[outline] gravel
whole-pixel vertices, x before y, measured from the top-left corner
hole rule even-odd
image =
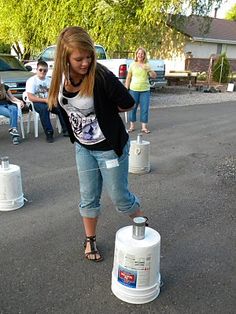
[[[165,108],[166,107],[186,106],[199,104],[220,103],[231,101],[235,101],[236,105],[236,92],[226,92],[208,93],[197,91],[194,89],[189,89],[186,87],[180,87],[182,86],[176,87],[172,86],[170,87],[166,87],[162,89],[152,92],[151,97],[151,107]]]
[[[236,156],[232,155],[233,156],[226,156],[222,162],[217,166],[217,175],[221,177],[226,181],[231,181],[235,183],[236,183]]]

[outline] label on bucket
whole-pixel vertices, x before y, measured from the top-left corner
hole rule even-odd
[[[120,282],[122,284],[131,288],[136,288],[137,280],[137,271],[128,270],[124,268],[121,266],[119,266],[118,271],[118,282]]]
[[[118,281],[122,284],[129,287],[134,288],[140,288],[149,285],[150,281],[150,273],[151,255],[150,255],[143,257],[137,256],[130,254],[125,254],[124,252],[120,251],[119,251],[117,256],[118,258]]]

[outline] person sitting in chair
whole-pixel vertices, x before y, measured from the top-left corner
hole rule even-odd
[[[28,99],[33,102],[35,110],[39,113],[42,126],[46,135],[46,139],[48,143],[54,142],[53,133],[53,128],[50,119],[50,113],[47,102],[48,100],[48,93],[51,81],[52,80],[48,77],[46,75],[48,71],[48,65],[45,61],[41,60],[37,64],[37,70],[36,74],[28,79],[26,83],[26,91]],[[65,123],[63,117],[60,112],[57,108],[52,108],[51,112],[58,115],[62,128],[63,135],[68,136],[67,128]]]
[[[12,137],[12,142],[15,146],[16,145],[20,143],[20,136],[17,129],[18,115],[18,108],[16,104],[18,102],[19,102],[22,109],[24,106],[24,102],[13,96],[10,91],[8,86],[4,84],[0,83],[0,115],[2,115],[9,118],[10,120],[10,124],[9,133]]]

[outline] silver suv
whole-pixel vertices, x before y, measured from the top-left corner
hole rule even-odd
[[[28,70],[27,69],[17,58],[9,54],[1,54],[0,52],[0,78],[1,82],[9,86],[9,88],[11,92],[15,97],[22,98],[22,94],[25,90],[26,80],[34,74]]]

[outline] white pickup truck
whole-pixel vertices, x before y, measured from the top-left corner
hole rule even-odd
[[[131,59],[108,59],[105,50],[103,46],[99,45],[95,45],[96,53],[97,57],[97,61],[105,66],[116,75],[124,85],[127,74],[128,68],[133,60]],[[51,76],[53,70],[55,50],[56,46],[53,45],[46,48],[37,58],[37,60],[32,61],[25,64],[26,67],[33,72],[36,73],[37,63],[39,59],[46,61],[48,65],[49,69],[47,76]],[[150,59],[149,63],[151,67],[157,74],[157,79],[150,79],[150,84],[151,88],[156,88],[166,86],[167,82],[165,78],[165,64],[163,60],[158,60]]]

